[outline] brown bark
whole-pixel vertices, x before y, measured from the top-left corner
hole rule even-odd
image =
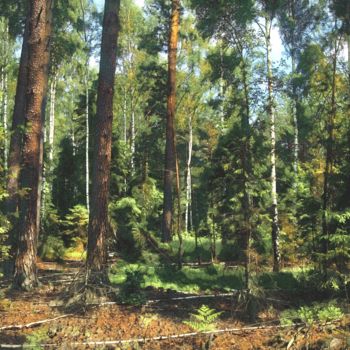
[[[4,268],[5,275],[9,277],[12,276],[14,267],[14,258],[17,248],[16,237],[17,223],[16,214],[18,210],[19,200],[18,192],[19,186],[20,167],[21,159],[22,133],[21,129],[24,125],[25,107],[25,95],[27,78],[28,48],[27,42],[29,30],[28,21],[27,21],[24,29],[21,55],[20,60],[15,99],[11,130],[11,134],[8,161],[8,171],[7,186],[8,198],[6,202],[6,208],[7,212],[10,216],[12,227],[7,240],[6,245],[10,246],[10,259],[5,261]]]
[[[105,280],[106,276],[107,249],[106,244],[106,238],[109,230],[108,215],[108,203],[110,176],[111,150],[112,138],[113,102],[117,47],[117,41],[119,30],[119,16],[120,0],[106,0],[105,3],[102,38],[100,67],[98,85],[97,107],[95,145],[93,160],[91,203],[88,236],[87,269],[89,279],[98,280]]]
[[[21,128],[24,124],[25,114],[25,103],[26,99],[25,97],[27,81],[28,50],[27,40],[28,41],[29,30],[28,21],[26,21],[23,37],[22,49],[21,54],[16,91],[14,109],[11,130],[11,134],[9,154],[8,165],[8,174],[7,191],[9,196],[7,202],[7,213],[15,213],[18,209],[18,196],[19,180],[21,156],[22,135]]]
[[[172,239],[173,229],[172,220],[173,222],[173,186],[176,163],[176,157],[175,134],[174,124],[176,103],[176,66],[177,46],[179,29],[180,7],[180,0],[172,0],[172,8],[171,12],[169,36],[168,51],[168,80],[167,103],[166,136],[165,160],[164,179],[164,190],[163,213],[162,227],[163,237],[162,236],[163,241],[168,242]]]
[[[36,261],[38,230],[38,219],[39,183],[41,168],[41,161],[42,111],[43,102],[46,93],[50,42],[52,11],[52,7],[53,1],[39,0],[31,0],[29,6],[28,22],[29,28],[27,46],[28,44],[28,61],[26,95],[25,132],[22,151],[22,166],[20,178],[21,182],[21,189],[27,192],[20,201],[20,215],[18,233],[18,244],[15,262],[14,283],[15,287],[28,290],[33,288],[38,285],[36,266]]]

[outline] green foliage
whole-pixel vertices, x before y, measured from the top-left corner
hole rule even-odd
[[[142,268],[137,264],[131,264],[126,261],[121,261],[112,267],[110,271],[110,280],[114,283],[122,285],[126,281],[127,270],[134,269],[142,272],[144,276],[144,280],[143,287],[151,286],[155,288],[196,293],[203,291],[209,292],[216,291],[221,291],[228,292],[234,289],[241,289],[243,286],[243,273],[242,269],[230,270],[226,271],[223,265],[208,266],[199,268],[184,266],[180,271],[174,266],[167,266],[155,265],[150,261],[147,260],[142,263]]]
[[[202,305],[198,310],[197,308],[196,313],[189,314],[191,315],[190,320],[184,321],[185,324],[189,326],[195,330],[200,332],[214,330],[217,321],[222,312],[218,312],[214,309],[212,309],[206,305]]]
[[[119,251],[123,254],[124,258],[135,261],[136,259],[141,257],[141,253],[145,246],[145,239],[141,233],[141,222],[142,212],[134,198],[130,197],[125,197],[109,205],[109,210],[111,218],[117,233],[117,240]]]
[[[120,291],[118,295],[118,299],[119,299],[121,303],[139,306],[145,303],[146,297],[142,290],[145,280],[144,273],[145,272],[137,268],[137,269],[128,268],[125,272],[125,281],[121,286]]]
[[[26,340],[24,344],[23,343],[23,348],[27,348],[27,347],[34,350],[40,350],[44,348],[44,347],[39,344],[45,343],[45,342],[48,338],[48,331],[47,327],[42,327],[37,330],[33,331],[33,332],[26,336]]]
[[[39,253],[40,257],[44,260],[53,261],[62,261],[65,255],[66,249],[63,241],[62,238],[50,235],[49,235],[44,238],[44,239],[40,246]]]
[[[288,309],[282,312],[280,316],[280,320],[281,324],[288,325],[299,322],[302,322],[308,325],[311,325],[316,322],[323,322],[321,323],[337,320],[343,318],[344,314],[340,308],[336,306],[334,301],[331,301],[327,303],[315,303],[311,306],[303,306],[298,309]]]
[[[62,233],[65,240],[69,243],[73,242],[77,244],[82,243],[85,247],[87,240],[88,218],[88,213],[86,207],[81,205],[77,205],[70,209],[68,214],[67,214],[62,222],[64,229]]]

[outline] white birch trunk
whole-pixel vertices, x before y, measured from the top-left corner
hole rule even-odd
[[[297,100],[295,88],[293,85],[293,93],[292,110],[294,129],[294,159],[293,168],[295,177],[294,184],[294,185],[296,189],[298,173],[299,153],[299,132],[298,128],[297,107]],[[294,77],[295,71],[295,61],[294,54],[292,54],[292,77]]]
[[[187,167],[186,172],[186,197],[185,218],[185,230],[189,233],[192,228],[192,213],[191,206],[192,208],[191,202],[192,198],[191,193],[192,193],[191,174],[191,161],[192,157],[193,141],[192,117],[190,114],[188,123],[189,129],[188,153]]]
[[[271,165],[271,188],[272,210],[272,230],[273,260],[273,271],[278,272],[280,268],[280,259],[281,261],[279,246],[279,225],[278,206],[277,187],[276,164],[276,142],[275,119],[275,110],[273,94],[272,68],[271,57],[271,20],[266,16],[265,23],[266,57],[267,69],[268,100],[268,104],[267,108],[270,120],[270,127],[271,149],[270,153]]]
[[[49,158],[48,156],[49,164],[49,170],[51,174],[53,166],[52,164],[53,160],[54,149],[54,145],[55,123],[55,115],[56,97],[57,75],[58,74],[54,74],[53,78],[50,85],[50,102],[49,123],[49,135],[48,139],[49,143]]]

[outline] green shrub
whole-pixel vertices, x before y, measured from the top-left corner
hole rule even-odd
[[[197,331],[201,332],[205,331],[209,331],[215,329],[215,325],[218,318],[222,313],[223,312],[216,312],[216,310],[210,308],[206,305],[202,305],[194,314],[190,314],[190,320],[184,321],[184,323],[192,328]]]
[[[315,303],[311,306],[303,306],[298,309],[289,309],[282,312],[280,316],[280,323],[286,325],[290,325],[294,323],[303,322],[309,326],[315,322],[326,322],[341,319],[344,315],[341,309],[333,304],[335,303],[331,301],[327,303]]]
[[[138,206],[135,199],[130,197],[125,197],[110,205],[110,214],[117,231],[117,240],[119,250],[125,259],[130,261],[134,261],[140,258],[143,250],[144,250],[146,243],[145,239],[141,232],[142,211]]]
[[[320,308],[317,313],[317,316],[320,321],[323,322],[333,321],[334,320],[341,319],[344,315],[341,309],[340,308],[333,305],[328,305],[323,308]]]
[[[122,285],[118,297],[119,301],[124,304],[136,305],[137,306],[144,304],[146,300],[145,294],[142,290],[144,283],[145,279],[143,270],[137,269],[128,269],[126,272],[126,277],[125,281]]]
[[[62,222],[64,229],[62,233],[65,241],[67,245],[79,245],[81,242],[85,248],[87,241],[87,233],[89,217],[88,216],[88,212],[86,207],[81,205],[77,205],[69,209],[69,213],[67,214]]]
[[[39,255],[43,260],[56,261],[60,261],[64,258],[66,250],[63,240],[59,237],[57,237],[49,235],[50,236],[46,236],[41,244],[39,251]]]

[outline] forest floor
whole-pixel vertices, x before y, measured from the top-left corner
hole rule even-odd
[[[39,263],[41,287],[34,292],[29,293],[16,292],[3,286],[0,297],[0,348],[18,348],[25,347],[33,349],[153,349],[268,349],[348,349],[350,337],[350,319],[347,315],[340,321],[322,325],[315,323],[308,325],[300,323],[289,327],[280,327],[278,313],[290,305],[290,297],[280,292],[269,295],[266,304],[260,308],[254,321],[248,318],[247,311],[238,300],[237,294],[198,298],[193,294],[187,294],[149,287],[144,292],[148,303],[139,307],[122,305],[110,302],[87,306],[84,310],[67,311],[64,297],[70,284],[74,283],[74,278],[79,272],[81,262],[66,262],[61,264],[53,263]],[[207,304],[211,309],[223,311],[216,323],[214,333],[198,333],[183,322],[203,304]]]

